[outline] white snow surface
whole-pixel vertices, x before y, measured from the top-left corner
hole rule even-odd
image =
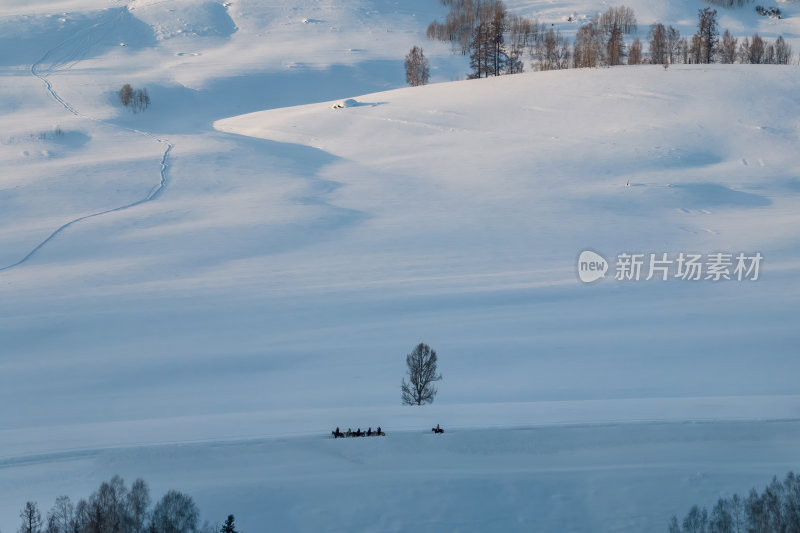
[[[446,13],[436,0],[162,1],[43,0],[0,4],[0,512],[0,531],[14,531],[23,502],[36,499],[45,510],[60,493],[82,498],[115,473],[148,479],[156,497],[171,487],[191,493],[211,522],[234,512],[243,531],[278,530],[659,531],[671,514],[756,486],[797,467],[800,403],[797,389],[800,246],[800,110],[797,66],[649,66],[537,73],[463,82],[467,60],[423,36],[429,21]],[[761,252],[765,260],[757,282],[613,281],[583,287],[575,276],[575,258],[585,247],[605,253]],[[435,405],[416,409],[398,405],[404,355],[422,340],[438,350],[443,377]],[[759,17],[750,9],[721,11],[721,25],[740,35],[784,36],[800,51],[800,4],[785,2],[783,20]],[[656,19],[691,34],[700,0],[634,1],[641,38]],[[510,9],[575,32],[568,15],[592,16],[596,2],[513,0]],[[431,59],[433,85],[403,89],[403,55],[417,43]],[[148,88],[153,106],[141,114],[121,110],[114,93],[125,83]],[[332,440],[330,429],[373,426],[387,430],[386,439]],[[449,431],[435,438],[428,430],[438,422]]]

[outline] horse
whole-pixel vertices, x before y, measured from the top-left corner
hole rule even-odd
[[[376,430],[370,432],[361,430],[359,429],[355,431],[349,430],[345,433],[341,432],[338,427],[337,429],[331,432],[331,433],[334,438],[360,437],[375,436],[386,436],[385,432]]]

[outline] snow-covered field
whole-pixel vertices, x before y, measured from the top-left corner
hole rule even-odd
[[[729,495],[732,490],[753,486],[762,488],[771,472],[798,469],[797,444],[800,434],[799,422],[716,422],[712,423],[591,425],[497,430],[463,430],[436,436],[422,431],[393,433],[381,438],[323,440],[320,436],[226,441],[209,444],[184,443],[37,456],[18,461],[0,461],[3,474],[3,513],[12,517],[15,507],[5,503],[6,494],[40,498],[50,504],[60,494],[86,495],[116,472],[130,483],[137,476],[145,477],[156,495],[178,485],[194,497],[204,516],[218,521],[233,512],[242,531],[534,531],[584,532],[607,531],[666,531],[666,523],[676,508],[682,513],[694,503]],[[4,519],[10,530],[15,521]]]
[[[15,531],[19,508],[31,498],[47,509],[57,495],[85,496],[114,473],[147,479],[156,494],[173,487],[195,495],[204,517],[215,522],[233,511],[244,531],[260,531],[266,519],[278,530],[391,530],[658,531],[670,515],[796,470],[800,397],[797,390],[800,246],[800,110],[797,66],[646,66],[526,74],[465,82],[466,59],[423,37],[426,25],[445,10],[436,0],[240,1],[229,2],[55,0],[0,4],[0,442],[0,531]],[[586,287],[577,280],[575,258],[587,247],[602,253],[760,252],[764,258],[759,281],[605,281]],[[417,410],[398,406],[405,354],[422,340],[439,351],[443,378],[435,405]],[[750,9],[723,13],[720,24],[738,34],[782,35],[800,51],[800,3],[781,3],[785,20],[759,18]],[[691,33],[699,1],[634,1],[642,38],[655,19]],[[568,15],[588,15],[603,7],[587,1],[540,2],[509,1],[512,12],[536,16],[569,31]],[[416,43],[431,57],[433,85],[403,89],[402,55]],[[148,88],[153,106],[139,115],[120,110],[115,93],[125,83]],[[326,438],[334,426],[386,427],[388,438],[343,441]],[[455,431],[436,439],[424,431],[437,423]],[[336,109],[348,97],[360,104]]]

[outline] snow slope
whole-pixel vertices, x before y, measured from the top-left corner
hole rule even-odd
[[[18,461],[0,461],[4,482],[0,489],[0,511],[11,518],[19,508],[6,501],[35,496],[48,508],[58,495],[85,496],[116,473],[130,483],[138,476],[147,480],[155,497],[177,486],[193,496],[205,517],[215,522],[234,512],[238,528],[245,531],[461,531],[665,532],[668,519],[676,511],[683,515],[695,502],[710,502],[754,486],[761,488],[777,473],[800,467],[796,452],[800,428],[797,421],[669,424],[634,424],[550,427],[510,430],[461,430],[438,435],[423,431],[392,433],[383,438],[339,439],[309,437],[180,444],[89,451],[81,454],[40,456]]]
[[[438,2],[365,0],[333,2],[110,2],[71,0],[0,5],[0,161],[0,269],[0,349],[0,470],[0,529],[13,531],[18,508],[29,498],[48,506],[60,492],[80,497],[114,473],[148,478],[158,492],[171,487],[194,492],[208,518],[234,511],[248,531],[279,510],[287,529],[310,529],[339,521],[361,530],[364,517],[377,514],[384,529],[403,530],[403,522],[378,499],[396,495],[412,509],[417,487],[385,464],[408,465],[424,458],[442,488],[464,496],[477,478],[506,499],[494,501],[507,529],[529,530],[542,507],[559,501],[588,510],[575,516],[572,530],[643,530],[693,502],[748,488],[796,466],[789,453],[769,456],[796,441],[797,395],[798,241],[798,68],[740,66],[623,68],[534,74],[395,90],[403,85],[402,56],[412,44],[423,44],[440,83],[464,77],[465,59],[424,38],[425,25],[444,11]],[[582,287],[575,276],[575,256],[586,246],[602,252],[760,251],[766,259],[758,282],[606,282]],[[397,406],[405,353],[422,340],[439,350],[444,380],[434,409],[410,410]],[[347,452],[315,437],[350,423],[381,425],[391,431],[381,448]],[[358,482],[358,507],[314,488],[321,471],[364,483],[361,463],[383,480],[382,493]],[[568,476],[576,464],[605,472],[624,458],[624,441],[640,431],[643,458],[630,477]],[[641,0],[635,6],[643,29],[648,17],[683,19],[688,32],[699,2],[682,0],[665,7]],[[320,516],[304,525],[276,494],[287,478],[273,475],[287,457],[281,446],[297,448],[283,474],[298,481],[287,497]],[[591,3],[513,3],[512,8],[560,24],[561,12],[594,11]],[[124,83],[148,88],[154,104],[145,114],[121,112],[114,93]],[[481,494],[448,500],[424,528],[433,529],[460,511],[493,507]],[[664,455],[664,431],[698,444],[676,447],[678,469],[654,476],[649,465]],[[539,469],[556,461],[556,475],[503,481],[513,459]],[[654,501],[610,522],[608,506],[631,492]],[[796,20],[768,21],[740,12],[745,31],[793,30]],[[417,432],[438,422],[465,432],[439,442]],[[480,427],[537,428],[508,434],[508,449]],[[553,431],[551,452],[542,454],[535,431]],[[549,530],[565,515],[558,503],[540,524]],[[425,445],[452,441],[462,451],[430,450]],[[704,421],[700,435],[682,421]],[[581,452],[557,459],[575,441]],[[332,108],[349,97],[363,105]],[[641,421],[668,423],[642,431]],[[236,473],[223,485],[228,460]],[[595,483],[614,489],[582,491]],[[490,457],[475,471],[475,456]],[[589,442],[608,439],[599,452]],[[519,501],[533,500],[530,515]]]

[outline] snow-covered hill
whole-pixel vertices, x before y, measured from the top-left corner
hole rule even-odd
[[[570,531],[658,529],[669,515],[798,467],[792,456],[800,404],[796,389],[800,194],[797,66],[650,66],[539,73],[464,82],[466,59],[423,37],[426,25],[445,11],[436,0],[242,1],[41,1],[0,5],[0,479],[0,530],[13,532],[20,505],[33,498],[46,508],[59,493],[81,496],[115,473],[150,479],[156,492],[175,487],[195,494],[207,519],[234,511],[245,531],[257,531],[266,516],[288,529],[407,529],[400,508],[428,516],[416,529],[554,529],[568,515]],[[586,287],[577,280],[576,257],[588,247],[613,260],[616,253],[762,253],[764,260],[758,281],[604,281]],[[398,406],[405,354],[420,340],[438,349],[444,376],[435,406],[417,410]],[[750,10],[724,11],[720,24],[740,34],[783,35],[796,45],[798,4],[786,4],[784,20],[763,19]],[[655,19],[692,32],[699,1],[635,1],[641,36]],[[595,3],[510,1],[513,12],[534,16],[570,32],[566,16],[594,13]],[[420,43],[432,61],[434,85],[403,89],[402,55]],[[334,425],[382,425],[391,433],[384,441],[323,441]],[[121,110],[114,93],[125,83],[148,88],[153,106],[139,115]],[[424,463],[427,484],[448,497],[415,505],[421,490],[402,468]],[[458,430],[437,442],[421,431],[437,423]],[[358,105],[333,108],[349,97]]]
[[[760,489],[769,481],[771,472],[785,472],[799,467],[796,451],[800,430],[798,422],[745,422],[556,426],[510,430],[455,430],[438,436],[427,431],[393,432],[382,438],[342,439],[307,437],[168,444],[31,457],[18,461],[0,461],[4,479],[0,508],[10,529],[18,507],[6,502],[6,493],[17,499],[36,498],[49,507],[58,495],[86,496],[116,472],[129,483],[139,476],[147,480],[155,496],[177,487],[193,496],[205,517],[215,522],[234,512],[238,528],[243,531],[339,532],[472,531],[667,532],[667,522],[674,511],[683,514],[694,503],[712,501],[755,485]]]

